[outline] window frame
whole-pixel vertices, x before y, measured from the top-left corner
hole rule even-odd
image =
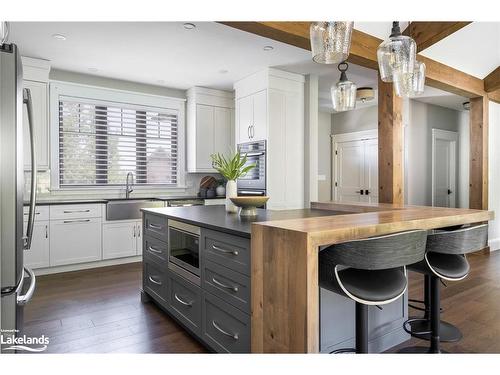
[[[159,111],[178,111],[178,154],[177,177],[177,185],[165,184],[135,185],[134,189],[144,191],[181,191],[186,189],[185,182],[185,126],[185,105],[186,99],[169,97],[100,87],[56,81],[52,81],[49,86],[50,110],[50,126],[51,190],[58,191],[86,191],[93,190],[114,192],[124,190],[120,185],[100,185],[60,186],[59,163],[59,103],[60,97],[71,97],[88,101],[103,102],[137,106]]]

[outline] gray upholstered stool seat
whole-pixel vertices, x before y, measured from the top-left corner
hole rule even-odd
[[[426,254],[427,262],[425,259],[408,267],[413,271],[423,273],[428,273],[432,272],[429,268],[428,263],[436,273],[438,273],[440,278],[457,280],[465,277],[468,275],[470,268],[469,264],[465,256],[461,254],[446,254],[431,252]]]
[[[407,279],[403,267],[384,270],[363,270],[352,268],[343,269],[338,272],[342,285],[337,282],[337,278],[333,277],[329,277],[320,279],[320,287],[334,291],[338,294],[342,294],[347,297],[354,298],[365,301],[370,301],[370,304],[376,304],[399,297],[405,290],[407,286]]]

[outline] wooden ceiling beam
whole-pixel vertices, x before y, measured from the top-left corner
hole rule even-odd
[[[426,84],[432,87],[438,88],[458,95],[471,98],[485,95],[483,80],[418,54],[417,59],[426,63]],[[306,50],[310,50],[310,31],[309,33],[310,22],[219,22],[228,26],[264,37],[301,48]],[[354,64],[371,69],[378,70],[378,65],[376,51],[382,40],[371,35],[362,32],[358,30],[353,30],[351,41],[351,46],[348,61]]]
[[[484,85],[485,91],[489,93],[495,91],[500,90],[500,66],[499,66],[487,76],[484,79]]]
[[[500,89],[493,92],[488,93],[488,96],[489,100],[494,102],[500,104]]]
[[[404,35],[411,36],[415,41],[417,45],[417,53],[422,51],[434,44],[471,23],[467,21],[463,22],[432,22],[414,21],[416,22],[411,22],[403,32]]]

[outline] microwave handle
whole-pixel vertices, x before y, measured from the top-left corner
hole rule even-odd
[[[254,157],[266,155],[265,154],[264,152],[250,152],[245,154],[247,155],[245,156],[250,157]]]
[[[28,251],[31,247],[33,233],[35,214],[37,179],[37,166],[35,142],[33,115],[32,99],[30,90],[27,88],[23,88],[23,102],[27,107],[28,122],[30,135],[31,161],[31,185],[29,211],[27,230],[26,235],[24,238],[24,249]]]
[[[237,193],[243,194],[254,195],[260,196],[264,196],[265,194],[265,192],[259,191],[251,191],[241,190]]]

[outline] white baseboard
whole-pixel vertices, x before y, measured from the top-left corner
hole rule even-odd
[[[495,251],[500,249],[500,238],[495,238],[497,239],[489,239],[488,244],[490,248],[490,251]]]
[[[91,262],[76,264],[60,266],[44,268],[36,269],[34,271],[35,275],[45,275],[59,273],[75,271],[108,266],[130,263],[142,261],[142,256],[132,256],[134,257],[129,257]]]

